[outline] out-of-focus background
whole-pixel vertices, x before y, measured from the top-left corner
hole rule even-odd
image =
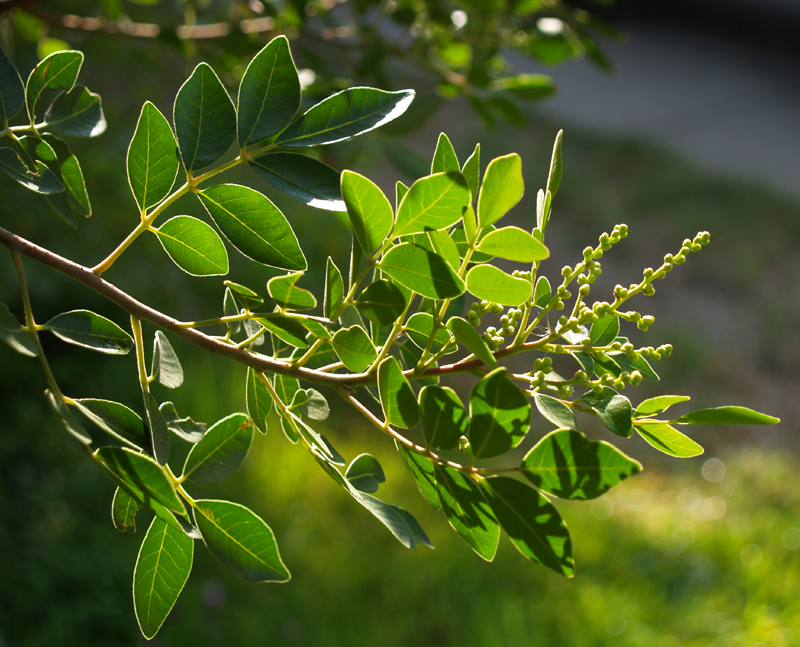
[[[518,225],[532,227],[535,191],[545,183],[554,134],[564,128],[564,175],[547,236],[553,255],[543,269],[551,278],[618,221],[629,225],[630,236],[604,258],[604,275],[592,294],[599,299],[617,283],[628,284],[699,230],[710,230],[713,244],[674,271],[639,308],[657,318],[647,335],[626,331],[641,344],[674,343],[674,355],[656,364],[662,383],[625,392],[635,403],[657,393],[689,394],[697,407],[737,403],[782,417],[782,424],[765,428],[692,428],[707,454],[694,460],[667,460],[639,439],[607,438],[644,463],[646,471],[591,503],[556,502],[573,533],[578,575],[569,581],[524,560],[504,539],[494,564],[484,563],[422,500],[388,441],[335,402],[327,433],[348,460],[364,450],[378,455],[387,473],[386,498],[414,512],[437,548],[405,551],[377,521],[337,490],[306,453],[286,443],[277,425],[256,443],[243,469],[208,495],[244,502],[271,524],[293,579],[288,585],[249,585],[227,571],[199,544],[189,584],[153,645],[482,646],[791,646],[800,640],[800,476],[796,439],[800,358],[800,264],[794,250],[800,242],[800,94],[798,83],[800,4],[789,0],[630,2],[593,10],[630,35],[626,44],[604,43],[617,70],[609,75],[581,60],[549,69],[521,57],[512,59],[517,71],[551,73],[560,91],[555,97],[525,109],[529,126],[498,125],[489,131],[462,100],[451,102],[400,143],[429,160],[439,131],[448,132],[462,161],[480,141],[484,168],[491,157],[513,151],[521,153],[528,189],[514,216]],[[113,530],[109,513],[113,486],[50,415],[42,394],[45,384],[37,364],[0,346],[0,646],[142,645],[130,600],[132,572],[146,519],[135,536]],[[125,152],[143,101],[150,98],[165,114],[195,63],[146,43],[69,33],[69,43],[87,53],[81,80],[102,95],[110,129],[99,139],[76,142],[96,215],[73,233],[7,178],[0,178],[0,225],[86,265],[98,262],[136,223],[136,213],[125,178]],[[222,297],[221,279],[185,279],[152,240],[141,240],[106,278],[177,317],[214,316]],[[244,371],[175,342],[188,382],[175,393],[158,393],[197,420],[211,422],[244,406]],[[72,395],[138,403],[134,358],[105,358],[46,339],[46,350],[61,384]],[[34,307],[41,321],[68,309],[91,308],[125,325],[125,318],[94,294],[28,261]],[[331,257],[346,266],[348,235],[335,215],[283,202],[309,259]],[[410,180],[387,160],[380,134],[366,136],[352,165],[391,190],[396,179]],[[9,259],[0,262],[0,299],[20,316],[19,293]],[[267,276],[232,257],[231,279],[262,287]],[[13,59],[25,74],[37,62],[35,47],[18,40]],[[226,182],[256,183],[255,175],[226,175]],[[200,213],[187,200],[174,213]]]

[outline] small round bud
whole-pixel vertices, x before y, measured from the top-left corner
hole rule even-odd
[[[561,273],[562,277],[565,277],[569,276],[572,272],[572,268],[569,266],[564,266],[561,271]]]

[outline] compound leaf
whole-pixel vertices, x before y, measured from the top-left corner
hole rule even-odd
[[[505,368],[498,368],[484,376],[472,389],[469,402],[470,422],[469,436],[473,458],[486,458],[499,455],[518,445],[522,441],[530,426],[531,407],[529,400],[510,378]]]

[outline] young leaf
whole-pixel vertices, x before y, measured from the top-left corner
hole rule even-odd
[[[158,409],[167,426],[168,430],[172,432],[184,440],[193,444],[199,442],[203,437],[206,431],[207,427],[205,423],[193,421],[190,417],[181,418],[178,414],[173,403],[168,401],[159,405]]]
[[[431,174],[454,171],[458,173],[461,169],[457,156],[451,142],[445,133],[440,133],[436,149],[433,157],[431,169]]]
[[[475,149],[472,154],[467,160],[462,168],[462,174],[465,178],[471,193],[471,203],[478,194],[480,175],[480,144],[476,144]]]
[[[777,424],[781,419],[738,406],[725,406],[721,407],[701,409],[684,415],[671,422],[681,424],[728,425],[750,425]]]
[[[143,213],[167,197],[174,183],[180,165],[177,153],[177,143],[167,120],[151,102],[147,101],[143,106],[134,135],[130,143],[127,155],[127,164],[129,184],[140,211]]]
[[[33,69],[28,78],[25,92],[29,115],[32,123],[36,120],[36,111],[40,100],[45,92],[55,90],[62,89],[68,92],[74,87],[84,59],[83,53],[79,51],[68,50],[55,52],[46,57]]]
[[[451,331],[458,341],[462,344],[488,367],[496,369],[498,365],[494,356],[484,340],[471,324],[461,317],[451,317],[447,323],[447,328]]]
[[[55,396],[49,388],[44,391],[49,404],[54,413],[59,419],[66,430],[70,434],[83,444],[89,446],[92,442],[92,438],[77,420],[72,416],[63,400]]]
[[[441,506],[434,470],[434,465],[431,461],[415,452],[410,450],[396,442],[396,447],[403,461],[415,482],[419,490],[423,497],[434,510],[439,510]]]
[[[342,91],[331,96],[309,109],[304,115],[295,121],[277,138],[276,143],[281,146],[290,148],[316,146],[346,140],[374,129],[400,116],[407,109],[414,97],[414,90],[403,90],[395,92],[388,92],[372,88],[358,87]]]
[[[291,274],[274,277],[268,281],[267,286],[268,292],[274,301],[282,308],[296,310],[306,310],[316,307],[316,300],[312,293],[302,288],[297,287],[295,283],[304,274],[301,272],[296,272]]]
[[[228,93],[211,67],[204,63],[200,63],[179,90],[175,100],[173,118],[181,155],[186,170],[190,172],[206,167],[216,161],[225,154],[236,138],[236,111]]]
[[[167,221],[155,231],[163,248],[177,266],[191,276],[217,276],[227,274],[229,268],[227,252],[217,233],[208,224],[189,216],[176,216]]]
[[[355,458],[349,465],[345,474],[345,477],[352,486],[361,492],[370,493],[376,492],[379,488],[379,485],[385,482],[386,478],[383,469],[377,459],[370,454],[364,453]]]
[[[267,419],[272,407],[272,399],[269,392],[263,383],[262,379],[253,368],[248,367],[246,387],[246,402],[247,412],[250,419],[256,427],[262,434],[266,434],[268,429]]]
[[[216,224],[236,249],[249,258],[265,265],[288,270],[306,270],[307,263],[294,233],[285,217],[277,207],[264,195],[247,187],[230,184],[225,184],[205,189],[197,194]]]
[[[4,303],[0,303],[0,339],[17,352],[23,355],[34,357],[38,356],[38,350],[27,329],[20,325],[16,318],[8,309]]]
[[[340,309],[344,298],[344,286],[342,276],[340,271],[332,259],[328,257],[326,268],[326,276],[323,311],[325,316],[330,319],[334,318]]]
[[[410,188],[401,181],[397,181],[395,186],[396,190],[395,208],[398,208],[403,198]]]
[[[394,215],[391,205],[385,195],[378,186],[365,177],[349,170],[345,170],[341,177],[341,192],[354,233],[363,249],[370,254],[384,243],[386,238],[392,230]]]
[[[149,640],[155,636],[172,609],[190,574],[193,560],[194,542],[183,532],[174,528],[156,516],[152,522],[139,551],[133,579],[133,593],[135,612],[140,629],[145,638]]]
[[[700,455],[704,452],[703,447],[667,423],[659,422],[637,422],[635,427],[640,436],[656,449],[664,453],[675,457],[684,458],[694,457]]]
[[[0,170],[27,189],[43,195],[48,195],[64,191],[65,187],[55,174],[40,160],[35,160],[35,169],[29,168],[17,152],[11,148],[3,147],[0,151]]]
[[[193,446],[185,462],[182,478],[188,478],[200,484],[216,484],[228,478],[245,459],[253,439],[253,426],[245,414],[235,413],[219,421],[207,430],[202,440]]]
[[[547,185],[547,191],[551,196],[555,196],[560,184],[562,173],[562,148],[563,130],[559,130],[555,139]]]
[[[46,328],[62,340],[68,343],[95,350],[104,354],[123,355],[127,354],[133,346],[133,340],[128,333],[111,321],[101,316],[86,310],[76,310],[58,315],[45,324]]]
[[[156,400],[149,391],[143,394],[147,424],[150,432],[150,439],[154,457],[159,465],[166,465],[170,452],[170,443],[169,428]]]
[[[543,495],[519,481],[505,477],[496,477],[482,480],[481,485],[494,514],[516,548],[527,558],[543,565],[566,577],[572,577],[574,573],[574,562],[570,537],[566,525],[556,510]]]
[[[559,400],[548,395],[539,393],[534,393],[534,400],[537,407],[542,416],[558,428],[566,429],[577,430],[577,422],[574,414],[569,407]]]
[[[362,372],[377,359],[377,352],[363,328],[354,325],[348,328],[339,329],[333,337],[332,344],[337,355],[349,370],[356,373]]]
[[[448,450],[456,448],[461,437],[467,435],[469,426],[469,417],[458,395],[450,387],[426,386],[419,393],[419,408],[422,427],[427,446],[435,449]]]
[[[647,416],[659,414],[676,404],[690,400],[690,396],[683,396],[665,395],[647,399],[642,402],[636,407],[635,412],[638,416]]]
[[[494,91],[508,91],[520,98],[527,100],[537,100],[552,95],[556,89],[552,78],[546,75],[540,74],[521,74],[516,76],[503,78],[493,81],[490,87]]]
[[[413,343],[421,349],[425,349],[433,332],[434,316],[426,312],[417,312],[409,318],[403,328]],[[440,351],[446,345],[451,342],[453,338],[446,328],[438,327],[435,334],[433,342],[431,346],[431,352],[436,353]]]
[[[403,374],[400,364],[395,357],[388,356],[381,363],[378,369],[378,385],[381,404],[387,423],[399,427],[408,429],[413,427],[419,422],[419,409],[414,391],[407,379]]]
[[[590,441],[581,432],[574,430],[557,430],[542,438],[526,455],[520,467],[520,473],[538,488],[561,498],[586,500],[598,497],[620,482],[642,470],[641,464],[625,455],[612,445],[603,441]]]
[[[195,520],[204,542],[210,551],[217,559],[244,579],[252,583],[271,582],[287,582],[291,576],[280,556],[273,532],[262,519],[246,507],[229,501],[213,500],[197,500],[195,510]]]
[[[477,265],[468,272],[466,278],[466,286],[468,291],[476,297],[495,303],[512,306],[520,305],[531,298],[533,287],[529,281],[521,278],[512,277],[493,265]]]
[[[173,389],[183,385],[184,375],[180,362],[169,341],[165,334],[159,330],[155,334],[151,377],[158,380],[165,387]]]
[[[629,400],[624,396],[620,395],[610,387],[605,387],[601,393],[588,392],[581,397],[580,401],[584,402],[592,408],[606,427],[615,434],[627,438],[633,434],[632,415],[632,408]]]
[[[102,108],[101,96],[90,91],[85,86],[77,85],[71,91],[60,93],[46,111],[44,118],[47,128],[60,134],[79,137],[95,137],[105,132],[107,125]]]
[[[608,346],[615,340],[619,333],[620,328],[619,319],[616,315],[608,315],[599,319],[593,323],[590,332],[590,337],[593,346],[597,347]]]
[[[17,114],[25,102],[25,90],[19,73],[10,61],[4,51],[0,48],[0,122],[4,123],[8,121]]]
[[[436,464],[434,468],[443,510],[450,524],[457,533],[463,537],[474,551],[486,561],[492,561],[495,555],[500,535],[500,527],[480,488],[474,479],[450,467]]]
[[[539,241],[526,231],[515,227],[505,227],[489,232],[483,237],[478,245],[477,249],[489,255],[520,262],[531,262],[546,259],[549,255],[549,250]]]
[[[380,325],[390,325],[402,315],[406,308],[406,299],[402,291],[394,284],[389,281],[382,279],[372,283],[361,293],[355,305],[360,313],[372,321]]]
[[[534,292],[533,303],[536,306],[541,308],[545,307],[550,300],[552,295],[550,283],[546,277],[542,276],[537,280]]]
[[[140,416],[126,406],[112,401],[97,399],[77,399],[72,401],[78,410],[103,430],[126,443],[142,449],[149,448],[149,439]]]
[[[530,426],[531,408],[529,400],[521,390],[511,381],[505,368],[498,368],[484,376],[472,389],[469,402],[470,422],[469,436],[473,458],[487,458],[499,455],[518,445],[522,441]]]
[[[520,156],[516,153],[496,158],[490,162],[486,170],[478,199],[478,220],[481,226],[485,227],[497,221],[521,200],[524,190],[524,182],[522,177],[521,162]]]
[[[382,271],[401,285],[428,298],[435,299],[452,298],[464,293],[464,282],[444,259],[419,245],[411,243],[404,243],[393,247],[385,254],[379,265]]]
[[[250,165],[261,178],[285,195],[316,208],[332,211],[344,211],[345,207],[340,188],[340,173],[326,164],[308,156],[294,153],[279,152],[265,155],[250,160]]]
[[[122,488],[118,487],[116,488],[112,503],[112,520],[115,527],[119,532],[123,532],[136,533],[136,528],[135,519],[137,512],[141,509],[138,502],[129,495]]]
[[[461,219],[470,199],[470,192],[465,178],[458,171],[436,174],[421,178],[413,184],[403,198],[398,208],[396,222],[392,234],[393,238],[410,234],[423,232],[428,228],[436,230],[450,227]]]
[[[271,41],[251,60],[242,78],[238,98],[238,134],[239,144],[242,149],[249,144],[259,142],[278,133],[288,125],[300,107],[301,92],[298,74],[292,58],[288,42],[285,36],[278,36]]]

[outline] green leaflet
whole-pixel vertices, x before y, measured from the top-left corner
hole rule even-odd
[[[415,482],[419,490],[423,497],[434,510],[438,510],[442,507],[436,484],[436,479],[434,469],[434,465],[431,461],[415,452],[408,449],[397,442],[395,442],[396,447],[403,461]]]
[[[307,264],[296,237],[284,215],[266,196],[247,187],[225,183],[196,193],[222,232],[234,246],[238,250],[247,257],[262,264],[286,270],[306,270]]]
[[[461,169],[457,156],[451,142],[445,133],[441,133],[439,136],[436,149],[433,157],[431,169],[431,174],[454,171],[458,173]]]
[[[288,41],[285,36],[278,36],[271,41],[250,61],[241,81],[238,97],[238,138],[240,147],[259,142],[278,133],[288,125],[300,107],[301,91],[297,70],[292,59]]]
[[[538,307],[543,308],[550,302],[552,292],[550,284],[547,278],[541,275],[537,280],[534,292],[533,300],[533,304]]]
[[[344,288],[343,279],[340,271],[332,259],[328,257],[326,268],[326,275],[323,312],[328,319],[333,318],[338,312],[342,305],[344,297]]]
[[[297,287],[295,283],[304,274],[301,272],[296,272],[292,274],[274,277],[267,282],[267,291],[274,301],[283,309],[300,310],[306,310],[316,307],[316,300],[312,293],[302,288]]]
[[[272,399],[269,392],[263,383],[262,379],[253,368],[248,367],[246,386],[246,405],[248,416],[255,426],[262,434],[266,434],[268,429],[267,419],[272,407]]]
[[[243,308],[250,310],[257,307],[262,304],[264,300],[253,290],[245,286],[227,280],[223,282],[225,286],[230,289]],[[238,310],[234,313],[238,315]]]
[[[215,484],[227,479],[245,459],[253,439],[253,426],[244,413],[235,413],[219,421],[207,430],[202,440],[193,446],[185,462],[182,478],[188,478],[201,484]]]
[[[38,350],[33,340],[26,329],[17,320],[4,303],[0,303],[0,339],[17,352],[23,355],[34,357],[38,356]]]
[[[652,446],[663,453],[680,458],[687,458],[701,455],[704,451],[703,447],[668,424],[661,422],[637,422],[635,426],[636,431]]]
[[[229,501],[213,500],[198,500],[194,509],[197,526],[208,549],[217,559],[244,579],[252,583],[271,582],[287,582],[291,576],[281,559],[273,532],[262,519],[246,507]]]
[[[140,449],[149,449],[150,442],[142,421],[138,414],[122,404],[106,400],[96,399],[78,399],[72,401],[78,410],[104,431],[128,444]]]
[[[433,332],[434,316],[425,312],[417,312],[409,318],[403,328],[413,343],[424,350]],[[438,327],[435,334],[431,349],[431,353],[437,353],[446,345],[452,341],[452,336],[446,328]]]
[[[386,421],[392,425],[407,429],[415,426],[419,420],[419,409],[414,391],[403,373],[399,361],[390,355],[382,361],[378,369],[378,385],[381,404]]]
[[[181,87],[175,99],[173,118],[181,155],[186,170],[190,172],[203,168],[215,162],[227,152],[236,137],[236,111],[228,93],[212,68],[205,63],[200,63]]]
[[[388,92],[372,88],[358,87],[344,90],[329,97],[311,108],[301,117],[292,123],[276,140],[277,145],[291,148],[313,146],[333,143],[354,137],[374,129],[400,116],[407,109],[414,97],[413,90],[402,90],[395,92]]]
[[[299,348],[307,348],[310,344],[305,340],[307,333],[306,329],[293,319],[279,315],[274,315],[269,317],[260,317],[255,320],[273,335],[289,345]]]
[[[404,196],[398,208],[396,222],[392,234],[393,238],[410,234],[423,232],[428,228],[436,230],[450,227],[461,219],[470,199],[470,192],[465,179],[459,172],[435,173],[417,180]]]
[[[620,326],[618,317],[614,315],[608,315],[599,319],[593,323],[590,332],[590,338],[594,347],[598,347],[607,346],[614,342],[619,333]]]
[[[445,259],[452,269],[457,272],[460,268],[460,257],[459,250],[450,233],[446,230],[427,230],[426,235],[428,241],[431,246],[431,250],[441,257]]]
[[[540,393],[534,393],[534,400],[537,407],[542,416],[558,428],[577,430],[577,421],[573,412],[569,407],[559,400],[551,396]]]
[[[481,240],[477,247],[479,251],[489,255],[520,262],[529,262],[538,261],[548,258],[549,251],[544,244],[525,231],[516,227],[505,227],[487,233]]]
[[[49,107],[44,116],[46,127],[60,134],[79,137],[95,137],[105,132],[107,125],[102,108],[101,96],[92,92],[82,85],[76,85],[71,91],[60,93]]]
[[[190,417],[181,418],[178,414],[173,403],[168,401],[159,405],[158,409],[166,424],[168,430],[175,434],[184,440],[193,444],[199,442],[202,438],[206,431],[207,427],[205,423],[193,421]]]
[[[486,458],[499,455],[518,445],[522,441],[530,426],[531,408],[529,400],[510,378],[505,368],[498,368],[484,376],[472,389],[469,402],[470,422],[469,437],[473,459]]]
[[[168,426],[155,398],[148,392],[144,392],[143,395],[147,423],[150,433],[150,439],[154,457],[159,465],[165,465],[168,460],[170,452],[170,438]]]
[[[229,267],[227,252],[222,241],[213,228],[204,222],[189,216],[176,216],[164,223],[156,232],[160,243],[173,262],[186,273],[195,276],[217,276],[227,274]]]
[[[555,196],[560,184],[563,166],[562,163],[562,150],[563,130],[559,130],[555,139],[547,185],[547,193],[551,196]]]
[[[479,222],[482,228],[492,224],[504,215],[520,201],[524,192],[524,184],[521,168],[521,159],[518,154],[511,154],[493,159],[486,170],[478,199],[478,206],[477,213]]]
[[[324,396],[318,391],[314,389],[301,389],[295,392],[290,408],[291,410],[295,411],[312,420],[323,421],[328,418],[330,411],[328,403]]]
[[[250,166],[264,180],[285,195],[313,207],[333,211],[344,211],[345,207],[340,188],[340,173],[326,164],[306,155],[284,152],[265,154],[249,161]]]
[[[0,151],[0,170],[4,171],[7,175],[27,189],[44,195],[48,195],[64,191],[64,186],[55,174],[42,161],[36,160],[34,169],[29,168],[17,152],[11,148],[3,147]]]
[[[543,495],[519,481],[505,477],[496,477],[482,480],[481,485],[493,512],[514,545],[525,557],[543,565],[566,577],[572,577],[574,573],[574,562],[570,537],[566,525],[555,508]]]
[[[629,400],[624,396],[620,395],[610,387],[605,387],[601,393],[587,392],[578,400],[587,404],[596,412],[603,423],[609,430],[618,435],[627,438],[633,434],[632,415],[632,408]]]
[[[142,109],[135,132],[129,146],[127,156],[127,166],[129,182],[133,195],[142,214],[168,196],[173,185],[180,165],[177,153],[177,143],[167,120],[151,102],[146,101]]]
[[[179,360],[166,335],[159,330],[155,333],[153,357],[151,375],[153,378],[157,379],[159,383],[168,388],[177,388],[183,384],[184,374]]]
[[[25,102],[25,90],[19,73],[10,61],[4,51],[0,48],[0,121],[5,122],[9,120],[19,112]]]
[[[396,191],[395,202],[395,208],[399,207],[400,204],[403,198],[410,188],[402,182],[397,180],[395,187]]]
[[[86,310],[75,310],[55,316],[45,324],[46,328],[62,340],[68,343],[98,351],[105,354],[124,355],[128,353],[133,346],[133,340],[128,333],[111,321],[101,316]]]
[[[371,493],[375,492],[379,489],[379,485],[385,482],[386,478],[382,467],[375,457],[369,454],[365,453],[353,459],[347,469],[345,477],[352,486],[361,492],[367,493]]]
[[[435,299],[453,298],[464,292],[464,282],[444,259],[421,246],[411,243],[405,243],[391,247],[379,264],[380,269],[401,285],[428,298]]]
[[[512,306],[520,305],[530,299],[533,287],[529,281],[521,278],[512,277],[493,265],[477,265],[468,272],[466,278],[466,286],[468,291],[476,297],[495,303]]]
[[[754,411],[745,407],[735,406],[725,406],[721,407],[701,409],[684,415],[672,421],[678,424],[699,424],[712,425],[755,424],[759,425],[768,424],[774,424],[780,422],[778,418]]]
[[[62,89],[68,92],[75,86],[84,58],[83,52],[68,50],[53,53],[43,59],[31,72],[28,78],[25,91],[27,107],[32,124],[36,119],[36,112],[43,94],[48,91]]]
[[[636,416],[647,416],[659,414],[676,404],[690,400],[690,396],[683,396],[665,395],[647,399],[642,402],[636,407],[635,412]]]
[[[528,100],[537,100],[552,95],[555,91],[555,86],[552,78],[546,75],[540,74],[522,74],[512,77],[507,77],[493,81],[490,88],[495,91],[508,91],[520,98]]]
[[[351,372],[359,373],[367,369],[377,358],[377,352],[364,329],[359,326],[355,325],[348,328],[344,328],[337,331],[332,340],[333,347],[338,357]]]
[[[492,510],[483,495],[479,486],[474,479],[450,467],[436,464],[434,469],[443,511],[453,529],[464,538],[473,550],[486,561],[492,561],[495,555],[500,535],[500,527]]]
[[[149,640],[155,636],[173,607],[191,572],[194,548],[194,541],[183,532],[169,525],[158,517],[155,517],[142,543],[134,572],[133,585],[133,594],[136,617],[143,635]]]
[[[450,387],[429,386],[422,387],[419,396],[419,411],[424,435],[428,447],[436,449],[446,450],[455,449],[461,437],[467,435],[469,426],[469,418],[464,406],[456,393]]]
[[[389,325],[395,322],[403,313],[406,307],[406,299],[402,291],[394,284],[389,281],[382,279],[372,283],[361,293],[355,305],[360,313],[372,321],[380,325]]]
[[[65,188],[65,194],[69,205],[75,215],[89,217],[92,213],[91,206],[82,170],[78,160],[64,141],[50,135],[45,135],[44,139],[52,148],[56,154],[59,166],[58,175]]]
[[[35,169],[40,162],[45,164],[63,187],[64,184],[57,155],[48,142],[31,135],[19,137],[17,143],[20,149],[21,157],[28,169]],[[60,217],[74,229],[78,227],[66,190],[46,195],[47,202]]]
[[[495,369],[498,367],[497,361],[481,336],[470,323],[460,317],[453,317],[447,321],[447,328],[451,331],[458,341],[486,365]]]
[[[77,420],[72,416],[63,400],[55,396],[49,388],[44,391],[49,404],[54,414],[58,417],[66,431],[83,444],[87,446],[92,443],[92,438]]]
[[[138,503],[121,488],[116,488],[112,503],[112,520],[115,527],[119,532],[123,532],[136,533],[135,516],[141,508]]]
[[[394,215],[391,205],[385,195],[378,186],[365,177],[354,172],[346,170],[341,175],[341,192],[354,233],[363,249],[370,255],[385,242],[386,238],[392,230]]]
[[[471,198],[470,202],[472,203],[478,194],[479,183],[480,179],[480,144],[476,144],[474,151],[466,161],[462,169],[462,174],[465,178],[471,193]]]
[[[520,467],[520,473],[538,488],[559,497],[569,499],[590,499],[598,497],[620,482],[642,470],[641,464],[625,455],[612,445],[603,441],[590,441],[578,430],[557,430],[542,438],[526,455]]]

